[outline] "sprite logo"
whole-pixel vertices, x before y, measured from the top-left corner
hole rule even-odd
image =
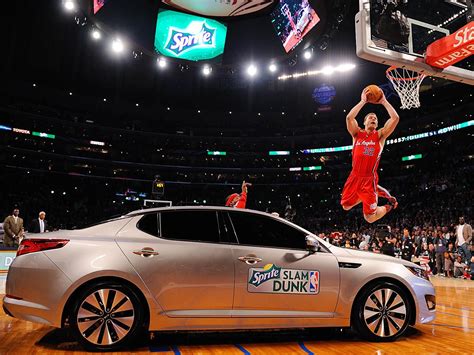
[[[251,277],[249,281],[250,284],[256,287],[267,281],[272,279],[276,279],[280,278],[281,270],[281,268],[276,266],[273,264],[268,264],[264,266],[263,271],[261,271],[253,270],[253,272]]]
[[[215,20],[168,10],[161,10],[158,14],[155,35],[154,47],[156,52],[169,57],[194,61],[207,60],[215,58],[223,54],[225,46],[227,31],[227,26]]]
[[[169,27],[169,38],[165,46],[166,49],[172,52],[177,56],[179,56],[183,53],[196,47],[203,48],[211,48],[215,46],[215,37],[216,29],[207,25],[205,21],[203,22],[194,21],[185,29],[181,29],[174,27]]]

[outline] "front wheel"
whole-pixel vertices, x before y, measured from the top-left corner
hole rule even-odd
[[[356,302],[353,321],[356,329],[363,338],[372,341],[392,341],[403,335],[408,327],[412,309],[406,291],[394,284],[390,283],[380,283],[370,287],[362,293]]]
[[[74,303],[70,319],[71,327],[75,336],[84,347],[89,350],[100,350],[105,351],[116,350],[130,344],[134,340],[142,334],[144,319],[144,313],[139,298],[134,291],[130,287],[112,282],[103,282],[82,290],[78,295]]]

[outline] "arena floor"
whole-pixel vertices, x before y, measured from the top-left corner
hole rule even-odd
[[[137,353],[145,353],[156,352],[164,354],[324,354],[330,353],[341,354],[415,354],[457,354],[474,353],[474,282],[469,280],[449,279],[433,276],[432,281],[436,288],[437,296],[437,318],[434,323],[413,328],[406,336],[394,343],[370,343],[357,339],[349,331],[333,330],[300,330],[279,332],[239,333],[199,333],[161,334],[154,336],[147,343],[132,352]],[[0,309],[0,354],[17,354],[21,353],[48,354],[81,354],[85,353],[74,340],[65,331],[8,317]]]

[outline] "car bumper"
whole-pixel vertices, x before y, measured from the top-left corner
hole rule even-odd
[[[8,271],[6,286],[6,295],[3,300],[3,306],[6,313],[13,317],[28,321],[51,325],[57,327],[61,326],[62,309],[61,298],[67,288],[71,285],[71,281],[56,266],[48,257],[41,252],[16,257]]]
[[[418,324],[422,324],[430,322],[434,320],[436,316],[436,304],[435,291],[434,287],[430,281],[422,279],[418,277],[413,277],[410,283],[411,284],[414,295],[417,310],[416,323]]]

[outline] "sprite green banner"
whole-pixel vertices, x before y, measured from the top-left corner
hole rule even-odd
[[[155,51],[165,56],[193,61],[208,60],[219,56],[223,54],[225,45],[227,31],[227,27],[218,21],[168,10],[163,10],[158,13],[157,24],[155,38]]]

